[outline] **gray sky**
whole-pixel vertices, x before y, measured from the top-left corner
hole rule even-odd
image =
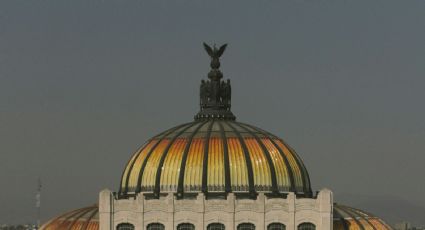
[[[97,202],[98,192],[105,187],[117,191],[122,170],[135,149],[150,137],[172,126],[191,120],[198,109],[198,88],[209,69],[209,59],[201,46],[203,42],[230,43],[221,63],[224,76],[232,80],[233,94],[232,108],[239,120],[259,126],[280,136],[296,149],[306,164],[315,191],[327,186],[344,201],[344,195],[389,197],[425,208],[425,109],[424,105],[425,91],[425,1],[314,0],[260,1],[157,1],[150,3],[143,1],[10,1],[0,1],[0,188],[0,223],[15,223],[30,222],[35,218],[34,199],[38,175],[43,180],[42,215],[43,221],[64,211]],[[347,199],[354,203],[357,198]]]

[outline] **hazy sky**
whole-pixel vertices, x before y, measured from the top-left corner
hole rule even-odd
[[[42,215],[43,221],[62,212],[97,202],[98,193],[102,188],[118,189],[121,173],[134,150],[150,137],[177,124],[190,121],[198,110],[198,91],[200,82],[209,71],[209,60],[202,46],[203,42],[230,43],[221,61],[224,75],[232,81],[233,93],[232,110],[239,120],[261,127],[281,137],[297,150],[307,167],[315,190],[327,187],[333,190],[337,201],[340,194],[370,195],[392,197],[425,207],[425,89],[425,1],[360,0],[206,1],[183,0],[179,1],[67,1],[51,0],[35,1],[3,0],[0,6],[0,223],[18,223],[34,221],[35,215],[35,193],[38,176],[43,180]]]

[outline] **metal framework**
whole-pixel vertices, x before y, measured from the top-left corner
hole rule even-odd
[[[284,224],[280,223],[272,223],[267,226],[267,230],[285,230],[286,228],[286,226]]]
[[[189,223],[181,223],[183,224],[179,224],[177,227],[177,230],[195,230],[195,226],[193,224]]]
[[[147,226],[147,230],[165,230],[165,226],[163,224],[159,223],[152,223]]]
[[[300,224],[299,224],[297,228],[299,230],[315,230],[316,228],[316,227],[313,223],[305,222]]]
[[[118,225],[116,229],[119,230],[133,230],[135,229],[134,225],[133,225],[129,223],[122,223]]]
[[[237,226],[237,230],[255,230],[255,225],[251,223],[242,223]]]
[[[212,223],[207,226],[207,230],[225,230],[225,225],[221,223]]]

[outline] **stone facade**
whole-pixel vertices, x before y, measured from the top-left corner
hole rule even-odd
[[[220,223],[224,224],[227,230],[236,230],[238,225],[242,223],[251,223],[255,225],[258,230],[266,229],[269,224],[278,222],[284,224],[287,230],[295,230],[299,224],[308,222],[314,224],[317,230],[332,230],[333,217],[332,213],[333,207],[333,196],[331,191],[327,189],[322,189],[315,198],[297,198],[294,193],[289,193],[286,198],[270,198],[265,196],[264,193],[259,193],[257,200],[236,198],[233,193],[228,194],[227,199],[205,199],[204,193],[200,193],[192,199],[176,199],[174,194],[170,193],[157,199],[150,199],[140,192],[136,197],[122,199],[117,199],[110,190],[104,190],[100,192],[99,201],[99,214],[100,230],[114,230],[120,223],[130,223],[134,225],[136,230],[145,230],[148,224],[155,223],[160,223],[165,225],[165,229],[177,229],[177,226],[182,223],[190,223],[194,225],[196,229],[206,229],[210,223]]]

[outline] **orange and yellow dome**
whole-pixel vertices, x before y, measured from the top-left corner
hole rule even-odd
[[[98,204],[91,206],[71,211],[57,217],[47,222],[39,228],[41,230],[99,230],[99,221]]]
[[[200,110],[195,116],[195,121],[172,128],[152,138],[132,156],[123,172],[118,196],[130,196],[141,192],[146,193],[151,193],[157,198],[162,193],[175,192],[179,198],[186,194],[202,192],[206,194],[219,193],[246,193],[253,197],[259,192],[270,193],[274,195],[281,195],[288,192],[294,192],[300,196],[311,197],[312,193],[309,176],[304,164],[294,151],[278,137],[253,126],[237,122],[235,117],[231,111],[231,87],[230,80],[222,81],[223,75],[219,69],[220,65],[219,58],[227,46],[223,45],[220,49],[212,48],[205,44],[205,48],[212,59],[208,80],[202,80],[200,87]]]
[[[338,204],[334,204],[333,221],[333,229],[336,230],[392,230],[392,228],[388,225],[381,219],[373,215],[357,209],[350,207]]]
[[[294,150],[278,137],[256,127],[231,120],[210,120],[197,121],[177,126],[166,131],[152,138],[141,148],[135,153],[128,163],[122,176],[120,191],[120,195],[129,195],[141,192],[150,192],[156,194],[163,192],[174,192],[181,196],[186,193],[202,192],[206,193],[223,192],[258,192],[283,193],[291,191],[311,196],[311,187],[308,173],[303,163]]]

